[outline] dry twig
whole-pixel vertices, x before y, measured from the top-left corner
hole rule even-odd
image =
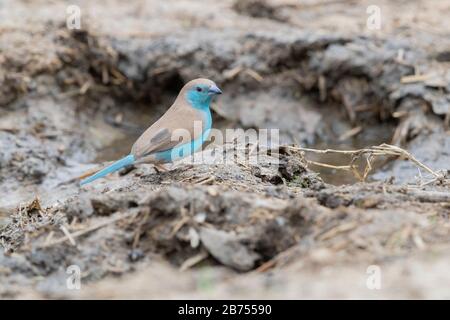
[[[318,149],[308,148],[293,146],[282,146],[285,148],[293,150],[321,154],[331,154],[331,153],[351,156],[351,161],[349,165],[338,166],[307,160],[307,163],[328,168],[351,171],[358,178],[362,181],[365,180],[372,169],[372,162],[375,157],[382,156],[392,156],[401,157],[412,162],[413,164],[429,173],[434,177],[433,182],[444,178],[444,174],[433,170],[418,160],[409,152],[397,146],[386,144],[379,145],[355,150],[344,150],[326,149],[322,150]],[[366,156],[366,165],[363,174],[360,174],[355,164],[355,163],[361,156]]]
[[[127,212],[127,213],[119,215],[105,221],[100,222],[89,227],[85,229],[75,232],[71,234],[70,233],[71,237],[66,234],[64,237],[47,242],[40,246],[38,247],[50,247],[64,242],[68,240],[72,242],[76,242],[75,241],[74,239],[78,237],[106,226],[136,214],[136,212]]]

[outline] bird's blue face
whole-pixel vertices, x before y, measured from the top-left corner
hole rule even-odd
[[[188,90],[187,95],[188,100],[193,107],[199,109],[204,109],[209,108],[212,98],[217,95],[223,92],[214,84],[197,84]]]

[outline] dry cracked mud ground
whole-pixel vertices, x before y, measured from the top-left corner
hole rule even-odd
[[[82,14],[82,30],[68,30],[65,23],[67,2],[39,1],[10,1],[0,4],[0,244],[0,298],[449,298],[450,208],[450,184],[448,178],[450,158],[450,29],[449,25],[450,1],[379,1],[383,16],[382,30],[370,31],[366,27],[368,1],[284,1],[280,0],[214,1],[78,1]],[[131,168],[80,189],[76,177],[100,163],[126,154],[135,138],[166,110],[185,81],[201,76],[216,80],[225,93],[213,106],[215,128],[278,128],[283,145],[279,152],[262,155],[257,165],[238,158],[223,164],[191,164],[188,159],[175,164],[171,171],[159,173],[150,164]],[[355,149],[385,143],[401,146],[438,174],[438,178],[402,157],[388,156],[374,158],[372,173],[362,182],[350,171],[317,167],[314,161],[343,167],[352,161],[351,155],[310,153],[296,150],[296,144],[318,149]],[[67,290],[67,267],[77,265],[81,271],[82,290]],[[381,290],[367,288],[368,267],[376,265],[382,273]],[[211,144],[202,153],[209,160],[233,146]],[[361,176],[365,170],[364,156],[354,161]]]

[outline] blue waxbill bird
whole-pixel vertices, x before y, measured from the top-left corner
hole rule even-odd
[[[130,154],[92,175],[81,181],[81,185],[86,184],[129,165],[141,163],[152,163],[156,165],[165,163],[169,163],[177,159],[188,156],[199,149],[208,137],[210,133],[212,122],[210,107],[211,99],[222,92],[213,81],[203,78],[199,78],[188,82],[181,90],[172,106],[168,109],[166,113],[143,133],[137,140],[132,147]],[[187,133],[180,142],[179,135],[180,129]],[[200,124],[201,131],[193,129]]]

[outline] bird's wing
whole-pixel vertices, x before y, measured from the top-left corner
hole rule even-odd
[[[140,136],[133,146],[131,152],[137,159],[154,153],[171,149],[178,145],[186,143],[201,137],[204,125],[204,121],[200,112],[190,107],[180,108],[174,108],[172,107],[156,122]],[[199,121],[201,122],[201,126],[195,130],[195,121]]]

